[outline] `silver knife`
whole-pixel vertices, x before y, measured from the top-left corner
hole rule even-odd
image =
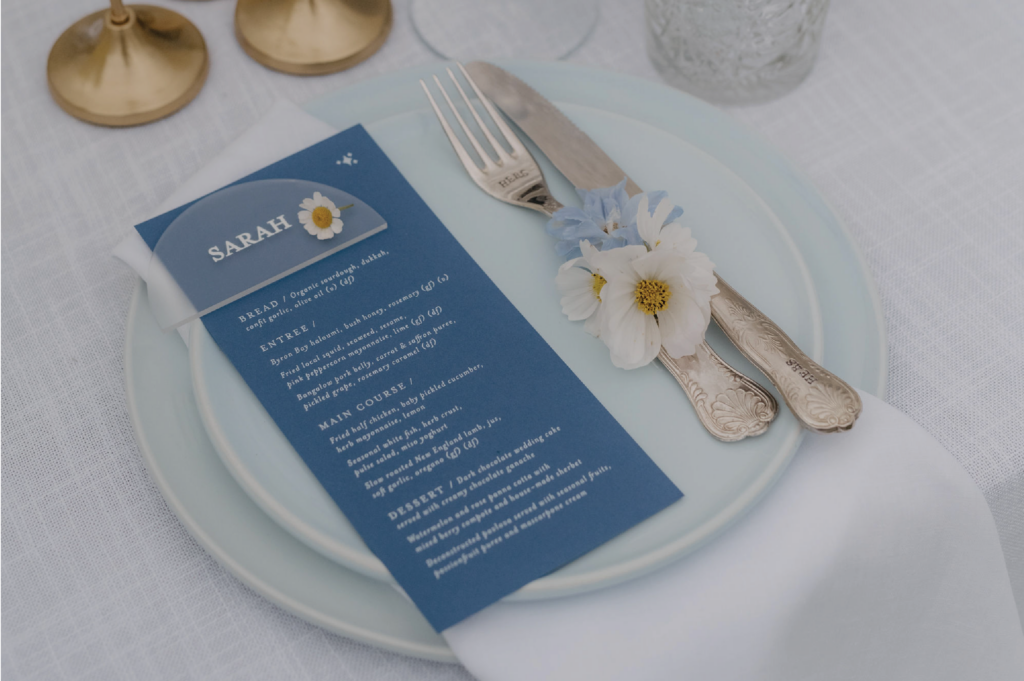
[[[718,276],[719,294],[711,298],[712,317],[736,346],[778,389],[792,412],[805,428],[821,433],[844,431],[852,427],[862,408],[860,397],[848,384],[813,361],[774,323]],[[555,106],[518,78],[497,66],[484,62],[472,62],[465,67],[480,89],[533,140],[560,172],[578,188],[589,190],[613,186],[627,177],[626,191],[632,196],[642,191],[598,146]]]

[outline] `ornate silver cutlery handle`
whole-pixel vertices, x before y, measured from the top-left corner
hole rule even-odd
[[[705,428],[718,439],[727,442],[736,441],[763,433],[777,414],[778,406],[775,398],[758,384],[737,371],[718,356],[707,342],[699,345],[695,354],[677,359],[671,358],[663,348],[657,357],[684,391]]]
[[[719,277],[718,286],[720,293],[712,298],[711,305],[713,318],[740,351],[772,381],[793,413],[803,426],[813,431],[825,433],[848,430],[852,427],[861,410],[861,399],[853,388],[809,358],[776,324]]]

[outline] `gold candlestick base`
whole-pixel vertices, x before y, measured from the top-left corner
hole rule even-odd
[[[193,24],[177,13],[160,7],[144,5],[122,6],[117,2],[114,10],[103,10],[84,17],[63,33],[53,46],[48,59],[47,74],[51,94],[59,105],[71,115],[94,124],[113,126],[132,126],[150,122],[171,114],[184,106],[196,96],[204,84],[209,68],[207,49],[202,36]]]
[[[238,41],[249,56],[267,67],[290,74],[311,75],[331,73],[354,66],[376,52],[386,39],[392,25],[392,8],[389,0],[238,0],[235,16],[235,28]]]

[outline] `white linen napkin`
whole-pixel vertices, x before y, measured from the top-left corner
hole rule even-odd
[[[650,576],[598,592],[550,601],[499,603],[447,630],[444,637],[468,669],[484,680],[601,679],[815,680],[918,679],[1024,679],[1024,640],[994,522],[982,494],[959,464],[932,438],[907,417],[875,397],[862,393],[864,412],[851,432],[835,435],[809,435],[777,485],[748,516],[709,545]]]
[[[707,679],[711,680],[914,679],[1024,679],[1024,640],[993,518],[980,491],[956,461],[914,422],[879,400],[863,393],[864,411],[853,431],[840,435],[809,435],[779,483],[745,519],[696,553],[653,574],[618,586],[568,598],[495,604],[443,633],[450,647],[470,671],[484,681],[558,679]],[[291,104],[279,101],[265,117],[174,193],[158,210],[158,214],[218,188],[332,134],[335,130]],[[150,251],[134,231],[114,252],[146,280]]]

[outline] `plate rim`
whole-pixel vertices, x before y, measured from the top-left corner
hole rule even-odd
[[[203,361],[199,357],[208,343],[215,343],[200,319],[190,325],[188,349],[192,394],[196,401],[201,421],[220,459],[236,481],[256,504],[276,522],[314,550],[337,562],[340,557],[352,563],[338,562],[341,567],[354,570],[371,578],[392,584],[396,583],[383,562],[367,549],[365,553],[351,550],[303,521],[265,489],[255,476],[243,462],[221,426],[219,420],[214,418],[205,376],[200,370]],[[299,456],[299,463],[305,466],[305,462]]]

